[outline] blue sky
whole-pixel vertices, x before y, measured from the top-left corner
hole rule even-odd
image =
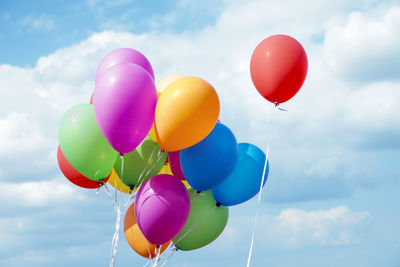
[[[252,266],[400,266],[400,168],[398,162],[400,155],[400,109],[397,105],[400,98],[400,33],[400,6],[397,1],[262,1],[131,1],[127,0],[107,1],[86,1],[21,1],[0,1],[0,159],[0,262],[0,266],[108,266],[115,213],[106,193],[76,188],[62,177],[56,162],[59,122],[66,110],[74,105],[87,102],[93,90],[96,67],[107,52],[119,47],[129,47],[139,50],[148,57],[153,66],[157,81],[173,73],[202,77],[215,86],[221,100],[221,120],[231,128],[240,142],[250,142],[264,149],[270,144],[270,176],[265,188],[256,235]],[[250,56],[256,45],[267,36],[278,33],[290,34],[305,46],[309,60],[309,72],[303,88],[293,99],[283,105],[289,112],[278,112],[258,94],[251,82],[249,71]],[[177,252],[168,266],[245,266],[247,258],[256,203],[254,199],[246,203],[230,208],[230,217],[224,233],[209,246],[192,252]],[[115,266],[141,266],[145,262],[133,252],[122,236]]]

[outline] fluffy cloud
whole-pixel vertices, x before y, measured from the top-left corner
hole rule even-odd
[[[33,181],[21,183],[7,183],[1,182],[0,187],[2,192],[0,196],[0,201],[4,203],[9,203],[18,207],[39,207],[46,206],[73,201],[81,201],[85,199],[84,195],[79,192],[78,188],[67,182],[63,179],[52,179],[54,180]]]
[[[400,45],[400,38],[396,31],[400,26],[400,7],[396,6],[385,12],[374,12],[368,13],[354,12],[348,15],[348,18],[344,25],[331,25],[327,31],[325,41],[325,57],[329,65],[333,71],[349,80],[362,81],[366,82],[384,80],[400,80],[400,75],[398,75],[397,67],[400,63],[400,56],[398,52]]]
[[[340,206],[325,210],[306,210],[290,208],[282,210],[277,216],[269,216],[265,214],[259,218],[256,239],[256,241],[263,243],[263,248],[276,249],[302,249],[310,247],[331,246],[342,246],[360,243],[361,229],[365,229],[367,220],[370,216],[368,212],[361,212],[353,211],[345,206]],[[252,217],[231,217],[228,225],[219,243],[219,246],[237,247],[240,243],[249,238],[249,231],[252,221]],[[242,250],[246,251],[247,247]]]
[[[5,138],[0,143],[0,179],[7,180],[11,175],[18,176],[21,181],[33,172],[36,176],[49,177],[57,171],[54,158],[57,145],[57,130],[60,119],[67,109],[79,103],[87,103],[94,88],[93,79],[98,63],[107,52],[118,47],[132,47],[143,52],[153,64],[157,80],[171,74],[178,73],[203,77],[216,87],[221,99],[221,118],[235,133],[239,141],[252,142],[265,149],[269,141],[271,145],[271,175],[269,201],[293,201],[347,196],[358,186],[370,186],[376,184],[376,176],[385,171],[380,168],[385,156],[381,149],[395,149],[384,142],[400,129],[393,123],[399,115],[394,100],[399,97],[399,84],[395,82],[379,82],[366,84],[354,91],[352,84],[332,76],[328,60],[324,57],[334,41],[335,32],[348,29],[335,26],[326,15],[330,12],[318,13],[319,19],[326,23],[315,23],[313,16],[309,16],[303,5],[291,9],[286,21],[278,24],[274,23],[280,18],[273,16],[258,16],[251,10],[262,10],[266,8],[264,1],[242,2],[238,1],[227,6],[213,27],[207,27],[195,33],[179,34],[163,34],[153,33],[137,35],[128,33],[108,31],[94,34],[87,39],[70,47],[62,48],[47,56],[41,57],[33,68],[20,68],[4,65],[0,67],[0,88],[13,88],[1,92],[0,122],[8,128],[0,134]],[[304,87],[294,99],[283,106],[289,109],[288,113],[274,111],[271,105],[258,95],[251,82],[248,65],[251,53],[257,43],[270,34],[283,31],[292,34],[304,44],[310,59],[309,73]],[[314,36],[324,30],[325,24],[329,29],[324,43],[314,41]],[[392,26],[397,9],[390,9],[383,16]],[[274,14],[282,14],[283,4],[272,4],[267,8]],[[21,155],[35,160],[24,162],[27,166],[22,170],[17,163]],[[339,10],[344,6],[330,3],[330,10]],[[357,61],[350,52],[345,58]],[[296,26],[300,20],[305,23],[301,29]],[[387,31],[394,32],[394,27],[389,27]],[[338,65],[345,67],[345,61]],[[348,25],[353,20],[351,14]]]

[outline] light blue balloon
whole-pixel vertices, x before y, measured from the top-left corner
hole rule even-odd
[[[225,206],[230,206],[240,204],[254,197],[259,191],[266,158],[265,154],[261,149],[254,145],[247,143],[238,143],[238,152],[236,164],[231,172],[225,180],[212,190],[212,193],[216,201]],[[269,162],[267,162],[266,170],[263,179],[263,186],[264,186],[268,176],[269,170]]]
[[[229,128],[221,123],[217,123],[211,133],[204,139],[195,145],[180,151],[180,162],[184,176],[191,187],[200,191],[205,191],[213,188],[223,181],[231,171],[236,161],[237,153],[237,142],[235,136]]]

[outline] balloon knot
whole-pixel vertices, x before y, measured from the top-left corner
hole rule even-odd
[[[100,186],[103,186],[104,184],[104,179],[101,179],[98,181]]]
[[[195,192],[199,194],[203,191],[198,190]]]
[[[221,203],[217,202],[216,201],[216,206],[219,207],[222,205]]]
[[[134,188],[135,186],[131,184],[132,185],[129,185],[130,190],[134,190]]]

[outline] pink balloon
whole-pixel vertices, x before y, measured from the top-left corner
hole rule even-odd
[[[155,85],[153,79],[143,68],[138,65],[129,63],[125,63],[116,65],[105,72],[96,82],[94,101],[94,111],[96,120],[101,131],[113,148],[119,152],[124,153],[128,153],[134,150],[146,136],[153,125],[155,109],[157,101],[157,94]]]
[[[96,81],[105,71],[114,66],[118,64],[125,63],[131,63],[136,64],[140,66],[146,70],[154,81],[154,75],[152,67],[150,63],[146,57],[138,51],[130,48],[120,48],[110,52],[101,62],[98,67],[96,74]]]
[[[168,152],[168,158],[170,166],[171,172],[172,170],[173,175],[182,180],[186,180],[183,173],[180,162],[180,151],[177,151],[173,152]]]
[[[190,209],[190,199],[185,185],[177,178],[171,175],[161,174],[152,177],[141,186],[137,194],[135,206],[135,216],[139,227],[143,234],[149,242],[158,245],[162,245],[170,240],[181,231],[188,217]]]

